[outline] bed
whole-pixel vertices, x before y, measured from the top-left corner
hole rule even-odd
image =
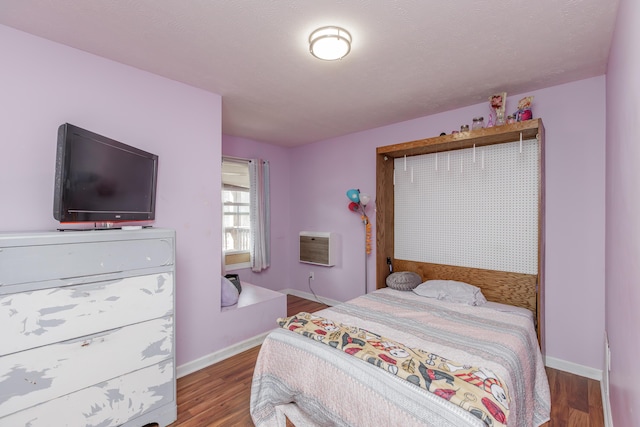
[[[381,425],[424,426],[472,426],[503,425],[495,420],[484,421],[468,409],[483,406],[472,395],[461,405],[457,405],[379,367],[325,344],[287,329],[279,328],[270,333],[263,343],[254,372],[251,400],[251,415],[257,427],[285,426],[287,417],[295,426],[358,426]],[[318,317],[342,324],[356,326],[402,343],[411,348],[417,348],[434,353],[450,361],[453,367],[433,366],[454,376],[456,366],[465,365],[482,367],[484,371],[492,373],[504,383],[509,394],[507,426],[538,426],[549,420],[550,406],[549,387],[537,339],[531,311],[516,307],[512,310],[503,304],[474,306],[419,296],[413,292],[384,288],[331,308],[313,314]]]
[[[492,426],[527,427],[540,425],[549,420],[550,406],[549,387],[543,362],[544,335],[544,128],[539,118],[529,121],[380,147],[376,151],[376,291],[314,314],[319,318],[283,319],[283,328],[276,329],[266,337],[257,360],[252,384],[251,415],[257,427],[285,426],[288,418],[295,426]],[[434,260],[396,259],[395,187],[402,171],[396,177],[395,160],[465,149],[469,157],[478,148],[519,141],[520,153],[523,140],[535,140],[537,212],[525,212],[515,215],[532,215],[537,221],[536,272],[482,269],[474,262],[461,264],[475,267],[439,264]],[[396,272],[415,272],[422,281],[445,280],[466,283],[478,288],[489,304],[472,305],[418,295],[414,292],[385,288],[390,265]],[[431,366],[428,359],[419,359],[425,367],[417,369],[419,382],[411,375],[400,376],[408,360],[395,358],[402,369],[390,372],[384,351],[353,349],[360,336],[383,336],[416,357],[438,357]],[[486,389],[493,378],[504,387],[506,400],[495,408],[475,393],[468,394],[456,379],[470,378],[457,375],[460,365],[484,376],[481,380],[471,378]],[[341,338],[349,331],[357,331],[356,339],[349,343],[326,339],[312,327],[307,331],[307,319],[313,324],[325,322],[340,326]],[[511,254],[508,246],[499,244],[501,238],[496,237],[487,244],[487,251]],[[378,353],[377,357],[355,358],[349,351],[357,355]],[[423,219],[419,217],[415,225],[405,225],[418,227]],[[468,230],[458,234],[463,237],[468,235]],[[445,385],[432,388],[438,381]]]

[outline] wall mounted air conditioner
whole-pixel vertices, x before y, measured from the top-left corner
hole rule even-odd
[[[334,266],[336,262],[337,249],[336,251],[337,238],[336,233],[330,232],[319,232],[301,231],[299,239],[299,260],[300,262],[324,266]]]

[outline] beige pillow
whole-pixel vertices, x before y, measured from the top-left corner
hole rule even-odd
[[[394,272],[389,275],[386,279],[386,285],[390,288],[398,290],[407,291],[411,291],[422,282],[421,276],[416,273],[412,272]]]

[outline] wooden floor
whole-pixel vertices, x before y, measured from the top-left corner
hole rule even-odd
[[[259,349],[258,346],[228,359],[181,378],[177,380],[178,420],[170,427],[241,426],[253,426],[249,412],[250,389],[253,370]],[[553,369],[547,368],[551,394],[552,405],[551,420],[543,427],[604,427],[604,422],[602,402],[599,382]],[[287,298],[289,316],[302,311],[313,312],[328,306],[290,295]]]

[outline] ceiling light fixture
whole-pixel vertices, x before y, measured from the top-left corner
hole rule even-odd
[[[341,59],[347,55],[351,49],[351,34],[343,28],[335,26],[326,26],[313,31],[309,37],[309,50],[312,55],[319,59],[331,61]]]

